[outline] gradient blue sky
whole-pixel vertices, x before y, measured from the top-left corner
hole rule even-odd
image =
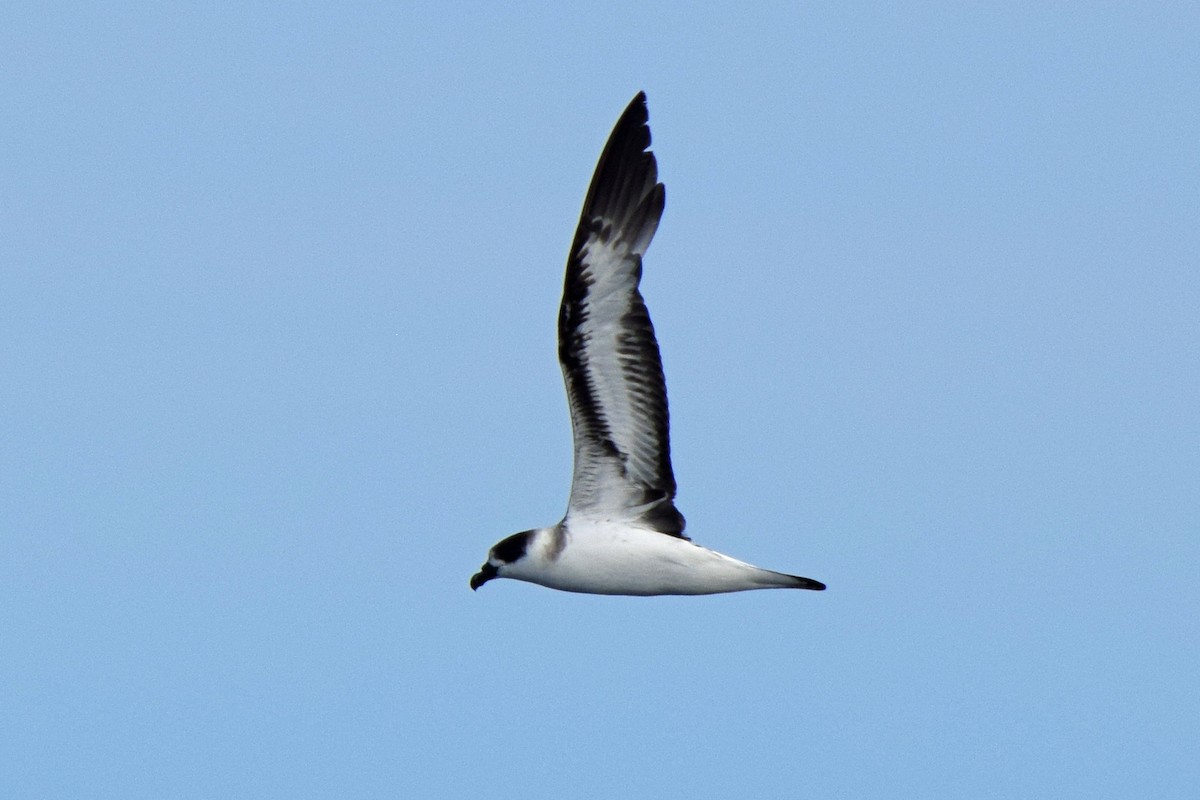
[[[1195,3],[617,4],[149,4],[4,4],[0,17],[0,789],[4,798],[1026,798],[1191,798],[1200,782],[1200,50]],[[497,538],[560,518],[570,478],[569,428],[553,340],[562,264],[592,168],[613,122],[636,90],[646,89],[667,207],[643,280],[666,363],[680,504],[695,540],[763,565],[826,580],[829,592],[640,599],[575,596],[505,581],[471,594],[466,582]]]

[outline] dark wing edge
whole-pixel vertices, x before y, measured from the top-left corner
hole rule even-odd
[[[623,112],[601,154],[586,197],[569,256],[558,323],[559,355],[570,405],[575,451],[570,509],[622,510],[633,515],[638,522],[660,532],[684,538],[685,519],[674,505],[676,486],[669,453],[669,414],[661,358],[649,313],[638,289],[644,254],[655,232],[664,209],[665,189],[657,180],[657,167],[651,144],[645,93],[639,93]]]

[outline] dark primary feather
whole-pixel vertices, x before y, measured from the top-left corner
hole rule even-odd
[[[571,412],[575,453],[570,512],[622,513],[664,533],[683,537],[684,519],[673,504],[676,489],[669,452],[669,415],[661,359],[650,317],[638,288],[644,253],[655,232],[664,207],[665,189],[657,180],[656,160],[649,148],[651,140],[644,92],[637,95],[619,119],[602,153],[586,198],[568,260],[559,320],[559,351]]]

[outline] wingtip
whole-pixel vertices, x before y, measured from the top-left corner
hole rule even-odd
[[[645,91],[639,91],[627,105],[616,125],[617,128],[630,123],[648,128],[649,118],[647,97]],[[644,146],[649,148],[649,140]]]
[[[826,586],[823,582],[797,576],[793,576],[797,581],[796,588],[818,591],[822,591],[826,590]]]

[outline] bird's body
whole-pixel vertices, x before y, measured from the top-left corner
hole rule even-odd
[[[569,258],[559,319],[559,354],[571,413],[575,459],[568,513],[558,525],[517,533],[494,545],[483,568],[470,580],[474,590],[496,576],[517,579],[565,591],[614,595],[696,595],[770,588],[825,589],[821,582],[759,568],[692,543],[684,534],[685,520],[674,504],[676,486],[670,461],[667,400],[660,356],[649,315],[638,288],[643,255],[654,234],[663,210],[665,193],[651,152],[644,93],[637,96],[622,114],[601,156],[584,205]]]
[[[695,544],[688,540],[626,523],[585,519],[528,532],[531,538],[523,558],[505,567],[501,575],[565,591],[614,595],[685,595],[722,593],[764,588],[823,588],[814,581],[765,570]]]

